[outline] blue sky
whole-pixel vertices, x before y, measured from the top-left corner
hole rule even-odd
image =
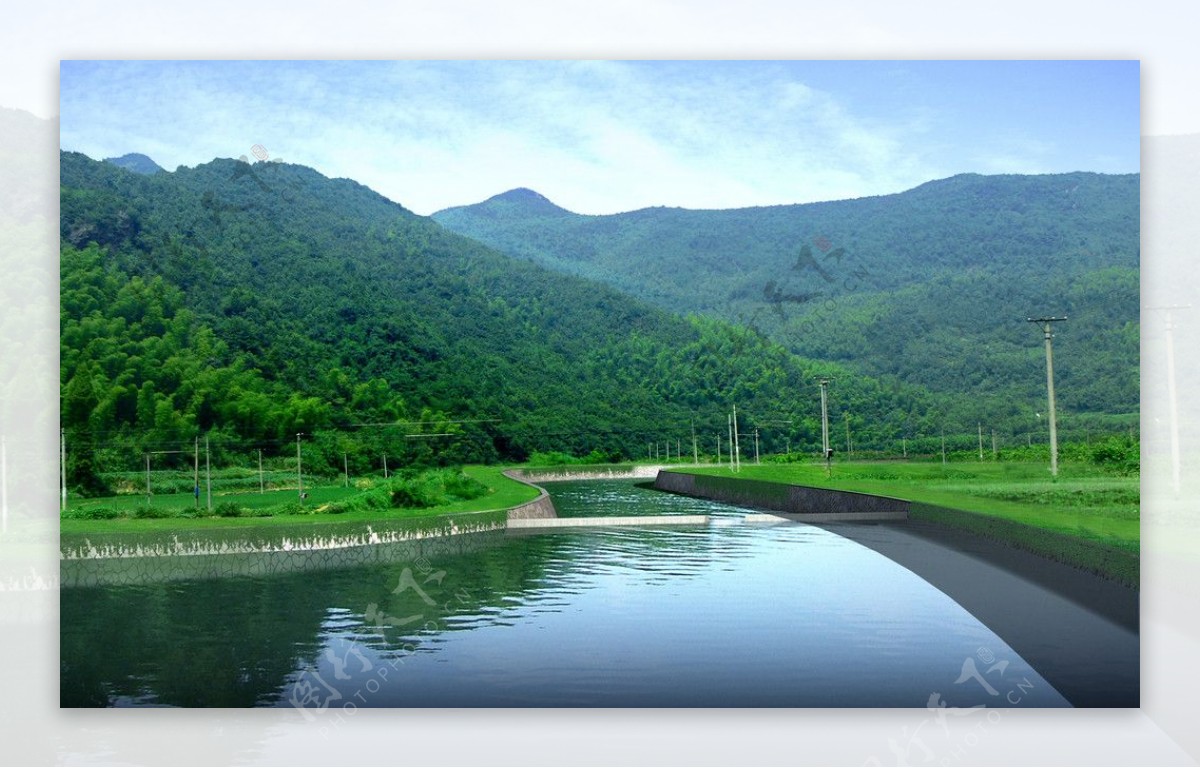
[[[273,157],[310,166],[329,176],[354,178],[420,214],[478,201],[515,187],[530,187],[574,212],[601,214],[659,205],[695,208],[725,208],[820,201],[891,193],[959,173],[1137,172],[1139,168],[1139,64],[1135,61],[1014,61],[638,62],[616,61],[172,62],[63,61],[60,88],[61,146],[97,158],[142,151],[168,169],[246,154],[259,144]]]

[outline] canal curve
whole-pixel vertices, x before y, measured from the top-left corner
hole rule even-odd
[[[748,510],[638,488],[631,480],[547,483],[560,517],[644,514],[709,516],[709,525],[565,529],[543,532],[486,531],[454,537],[465,545],[416,555],[398,550],[394,558],[310,571],[64,589],[61,601],[61,698],[64,706],[270,706],[296,708],[302,716],[327,724],[348,706],[885,706],[890,707],[1069,706],[1068,700],[1017,651],[946,594],[882,554],[833,532],[809,525],[743,522]]]

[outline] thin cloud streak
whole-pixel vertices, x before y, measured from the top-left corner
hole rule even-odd
[[[314,167],[327,175],[353,178],[421,214],[479,200],[517,186],[532,187],[564,207],[583,213],[607,213],[659,205],[699,208],[724,208],[817,201],[897,192],[958,171],[1017,172],[1065,170],[1057,142],[1031,124],[1018,142],[1005,139],[1001,130],[974,123],[969,110],[938,98],[938,82],[956,77],[953,63],[865,62],[632,62],[612,61],[398,62],[64,62],[62,69],[62,145],[98,157],[142,151],[169,169],[247,153],[252,144],[264,144],[273,156]],[[1087,156],[1121,158],[1124,147],[1096,144]],[[985,69],[990,82],[1004,82],[1005,63]]]

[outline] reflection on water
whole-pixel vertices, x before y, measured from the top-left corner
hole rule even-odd
[[[538,534],[487,533],[456,537],[474,542],[454,552],[395,552],[395,558],[339,568],[269,575],[63,590],[61,606],[61,699],[64,706],[149,705],[298,707],[297,715],[328,726],[357,706],[945,706],[1003,705],[1066,706],[1062,698],[1008,646],[946,596],[882,556],[818,528],[801,525],[729,524],[678,528],[560,529]],[[629,481],[589,481],[549,485],[561,515],[708,514],[733,519],[740,513],[732,507],[635,488]]]

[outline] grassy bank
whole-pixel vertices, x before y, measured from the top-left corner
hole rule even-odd
[[[910,517],[987,536],[1136,586],[1138,579],[1138,555],[1140,546],[1139,477],[1110,475],[1086,464],[1063,464],[1057,481],[1050,478],[1045,464],[980,462],[943,465],[939,463],[864,462],[835,464],[828,479],[823,466],[814,464],[744,465],[737,475],[722,467],[680,470],[707,475],[742,478],[871,493],[912,501]]]
[[[148,506],[144,495],[126,495],[74,501],[61,520],[61,535],[161,532],[354,523],[459,514],[505,509],[537,498],[537,490],[502,476],[502,468],[475,466],[462,469],[463,480],[452,484],[448,493],[423,475],[405,480],[359,482],[358,487],[324,486],[305,488],[310,496],[301,503],[295,489],[260,493],[232,492],[213,495],[213,514],[209,515],[205,498],[202,494],[198,511],[191,492],[153,496]]]

